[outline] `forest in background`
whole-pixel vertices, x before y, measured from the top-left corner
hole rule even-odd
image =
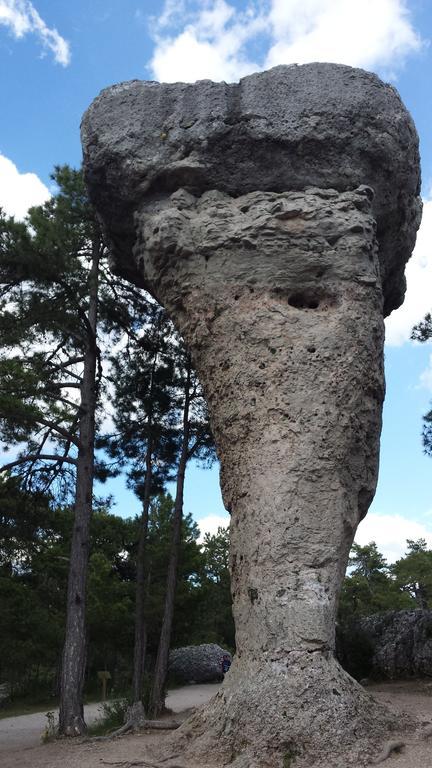
[[[64,640],[67,583],[73,512],[70,508],[53,507],[43,495],[27,494],[20,489],[14,478],[0,483],[0,681],[10,683],[13,700],[45,701],[58,696],[61,653]],[[106,669],[111,675],[108,691],[111,696],[130,696],[134,633],[134,598],[137,544],[140,520],[120,517],[101,507],[92,516],[87,611],[87,657],[85,691],[86,697],[100,695],[101,686],[97,673]],[[231,651],[235,650],[234,626],[232,617],[228,560],[229,537],[227,529],[220,529],[216,535],[205,535],[202,545],[198,543],[199,529],[190,516],[186,516],[183,525],[171,647],[213,642]],[[339,625],[346,627],[358,617],[389,611],[432,608],[432,552],[423,540],[407,542],[407,554],[390,567],[373,542],[365,546],[354,545],[340,600]],[[173,508],[173,499],[168,495],[159,495],[152,500],[150,512],[146,572],[148,639],[148,673],[154,663],[162,621],[167,560],[169,555]]]
[[[64,640],[68,570],[73,520],[73,509],[52,506],[46,496],[22,492],[14,478],[0,483],[0,681],[10,683],[12,698],[44,701],[51,696],[58,697],[61,654]],[[85,689],[86,695],[100,695],[99,671],[106,670],[111,674],[110,695],[130,695],[134,636],[134,605],[137,545],[140,520],[120,517],[100,507],[92,515],[87,606],[87,659]],[[172,647],[210,642],[234,650],[234,628],[232,619],[228,565],[228,534],[221,528],[216,536],[205,535],[202,545],[198,544],[199,529],[190,516],[185,516],[182,527],[181,548],[175,603],[175,617],[171,642]],[[153,498],[150,508],[145,580],[148,634],[148,668],[154,663],[162,621],[167,563],[171,541],[173,501],[168,494]]]

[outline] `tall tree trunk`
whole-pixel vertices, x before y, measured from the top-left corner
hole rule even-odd
[[[145,615],[146,588],[145,579],[145,558],[148,533],[149,509],[150,505],[152,478],[153,439],[152,431],[153,427],[153,410],[152,401],[154,389],[154,378],[159,350],[159,344],[156,344],[149,381],[150,403],[148,417],[148,433],[143,502],[137,560],[135,604],[135,619],[134,652],[132,687],[132,706],[129,710],[128,719],[131,723],[137,723],[144,718],[144,710],[142,702],[143,683],[147,638]],[[161,323],[161,316],[159,312],[154,330],[156,338],[159,334]]]
[[[80,438],[76,480],[75,513],[71,547],[68,584],[65,641],[63,652],[60,691],[59,733],[69,736],[81,735],[86,729],[83,710],[83,691],[86,657],[86,641],[85,622],[86,590],[89,550],[89,530],[92,508],[94,464],[95,413],[97,397],[96,371],[97,367],[97,341],[96,332],[97,326],[100,244],[99,239],[95,238],[92,251],[92,263],[89,278],[89,307],[87,321],[87,337],[81,393],[79,434]]]
[[[145,556],[148,533],[148,527],[152,471],[152,441],[149,437],[146,455],[146,467],[144,493],[137,558],[136,588],[135,603],[135,624],[132,690],[132,699],[134,704],[141,701],[147,637],[145,615]]]
[[[188,356],[185,390],[185,396],[183,412],[183,437],[176,482],[176,494],[174,510],[170,557],[168,566],[164,612],[152,687],[149,711],[150,717],[155,717],[163,711],[164,705],[164,688],[167,675],[170,643],[174,610],[174,602],[177,583],[177,576],[181,539],[181,532],[183,512],[184,483],[186,467],[188,459],[189,431],[190,388],[191,372],[191,360]]]

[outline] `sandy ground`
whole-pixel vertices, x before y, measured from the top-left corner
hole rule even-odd
[[[4,768],[5,755],[10,755],[40,745],[41,741],[41,735],[44,731],[47,721],[45,711],[29,715],[0,719],[0,768]],[[166,706],[175,713],[179,713],[194,707],[200,706],[210,700],[219,688],[219,684],[202,684],[182,687],[174,690],[169,693],[166,700]],[[101,705],[96,703],[85,706],[85,719],[88,725],[94,721],[101,715]],[[55,711],[56,721],[58,718],[58,711]]]
[[[375,698],[397,712],[406,712],[418,719],[419,723],[426,726],[432,723],[432,683],[427,681],[410,682],[394,682],[368,686],[368,688]],[[394,754],[382,764],[386,768],[425,768],[432,768],[432,737],[425,741],[416,740],[406,745],[399,754]]]
[[[39,738],[46,721],[43,713],[1,720],[0,725],[0,768],[104,768],[108,766],[127,768],[134,766],[150,766],[148,754],[168,737],[166,732],[147,732],[137,735],[130,735],[113,741],[101,742],[90,742],[63,740],[40,746]],[[407,712],[418,719],[420,723],[432,723],[432,683],[419,681],[402,683],[387,683],[369,686],[368,690],[379,700],[399,712]],[[386,768],[432,768],[432,737],[426,741],[413,740],[398,754],[394,754],[382,765]],[[169,694],[167,704],[174,712],[179,713],[207,702],[216,692],[219,686],[215,684],[183,687]],[[88,721],[98,716],[98,705],[92,705],[85,710]],[[200,766],[185,766],[178,755],[178,768],[200,768]]]

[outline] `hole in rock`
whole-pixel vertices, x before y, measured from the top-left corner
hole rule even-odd
[[[251,603],[253,604],[258,598],[258,590],[255,588],[251,588],[249,587],[247,591],[248,591],[248,595]]]
[[[206,188],[206,179],[202,168],[192,164],[190,165],[185,165],[175,168],[164,169],[154,177],[147,191],[154,194],[161,194],[166,193],[171,194],[181,188],[185,188],[193,194],[200,195]]]
[[[317,297],[303,293],[296,293],[291,295],[288,299],[288,304],[293,307],[299,309],[317,309],[319,306],[319,301]]]

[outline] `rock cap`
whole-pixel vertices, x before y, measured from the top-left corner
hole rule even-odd
[[[317,63],[276,67],[244,78],[234,85],[201,80],[193,84],[179,83],[164,84],[134,80],[105,89],[93,102],[83,117],[82,128],[85,173],[91,199],[99,212],[111,244],[116,271],[144,286],[143,278],[133,262],[132,249],[135,239],[134,215],[183,187],[197,196],[213,188],[235,197],[258,190],[279,192],[317,187],[347,191],[365,184],[374,190],[373,208],[377,226],[386,315],[402,303],[405,289],[404,266],[412,251],[421,213],[418,138],[414,124],[395,89],[373,74],[343,65]]]

